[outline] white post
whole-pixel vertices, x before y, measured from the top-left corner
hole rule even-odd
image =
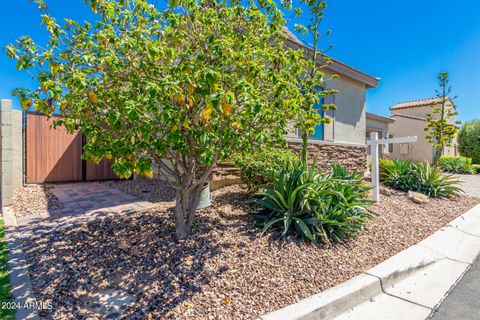
[[[380,196],[380,192],[379,169],[379,164],[378,141],[378,132],[371,132],[370,135],[371,154],[372,172],[372,198],[374,202],[379,202]]]

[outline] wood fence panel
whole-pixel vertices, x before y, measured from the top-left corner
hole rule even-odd
[[[118,178],[114,173],[111,167],[111,161],[107,159],[103,159],[98,165],[93,164],[87,161],[86,168],[86,179],[89,180],[109,180],[118,179]]]
[[[26,118],[26,183],[33,183],[57,182],[68,181],[82,181],[82,162],[81,158],[82,150],[82,136],[79,131],[73,134],[69,134],[64,127],[51,128],[54,116],[50,119],[43,115],[30,113],[27,113]]]

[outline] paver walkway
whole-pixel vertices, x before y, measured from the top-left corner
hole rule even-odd
[[[25,217],[17,217],[17,223],[20,225],[25,225],[38,220],[50,222],[66,218],[82,217],[99,214],[105,214],[123,211],[130,211],[134,212],[150,208],[155,205],[150,202],[141,200],[134,196],[124,193],[119,190],[109,187],[108,185],[95,182],[81,183],[56,184],[50,190],[59,200],[64,205],[63,209],[52,210],[43,212],[39,215],[33,215]]]
[[[73,224],[101,217],[114,215],[120,211],[139,211],[156,206],[152,202],[144,201],[101,183],[90,182],[87,183],[56,184],[50,190],[64,205],[63,209],[52,210],[29,216],[16,216],[11,208],[6,208],[4,213],[6,238],[10,252],[9,256],[10,282],[15,302],[22,306],[35,301],[35,297],[33,292],[27,264],[22,248],[21,242],[32,234],[43,234],[51,232],[59,228],[65,228]],[[24,308],[17,311],[16,319],[39,319],[37,310],[33,308]]]

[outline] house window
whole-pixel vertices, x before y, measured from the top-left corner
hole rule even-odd
[[[390,143],[389,145],[388,143],[388,151],[389,153],[393,153],[394,149],[393,151],[394,144]],[[388,138],[393,138],[393,135],[388,135]]]
[[[315,131],[310,137],[310,139],[319,140],[323,140],[324,138],[324,125],[325,124],[321,123],[315,127]],[[319,102],[320,103],[315,104],[314,107],[320,114],[320,115],[323,119],[324,116],[324,111],[323,109],[324,99],[322,96]],[[321,92],[322,90],[323,92],[323,88],[318,88],[317,90]]]

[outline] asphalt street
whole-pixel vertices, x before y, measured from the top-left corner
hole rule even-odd
[[[480,320],[480,259],[477,258],[477,260],[470,268],[463,277],[437,309],[435,311],[431,318],[433,320]]]

